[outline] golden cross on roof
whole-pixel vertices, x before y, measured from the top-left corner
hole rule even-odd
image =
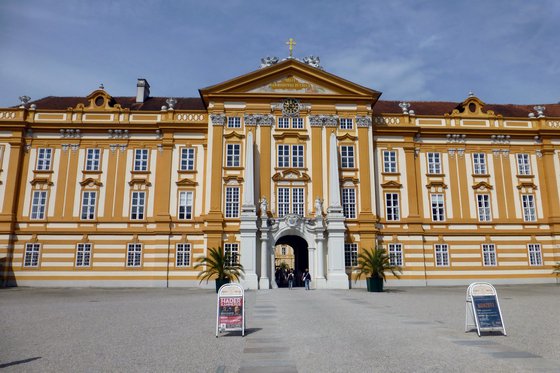
[[[290,38],[288,42],[285,43],[288,45],[289,45],[289,57],[292,58],[293,56],[293,46],[297,44],[296,43],[293,38]]]

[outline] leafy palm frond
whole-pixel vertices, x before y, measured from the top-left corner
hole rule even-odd
[[[557,276],[557,277],[560,276],[560,262],[556,262],[556,263],[553,267],[553,272],[551,272]]]
[[[211,278],[224,279],[228,278],[235,281],[243,277],[244,269],[242,265],[237,262],[236,258],[231,258],[231,255],[223,252],[221,248],[210,248],[208,251],[208,256],[202,258],[194,267],[194,269],[202,269],[198,276],[200,278],[200,282],[206,280],[207,283]]]
[[[395,277],[400,278],[399,273],[402,272],[401,268],[391,264],[389,256],[384,248],[376,247],[374,249],[368,250],[362,250],[358,257],[357,275],[356,282],[363,274],[367,277],[374,277],[381,278],[386,282],[386,272],[391,272]]]

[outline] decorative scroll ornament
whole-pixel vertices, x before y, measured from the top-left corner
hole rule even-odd
[[[210,117],[213,126],[222,126],[225,124],[225,120],[226,118],[225,114],[211,114]]]
[[[309,117],[310,119],[310,125],[313,126],[319,126],[334,127],[338,126],[338,122],[339,118],[337,115],[313,115]]]
[[[285,220],[288,227],[293,228],[297,227],[301,224],[302,218],[300,215],[290,214],[289,215],[285,215]]]
[[[245,114],[244,117],[244,121],[246,125],[251,125],[255,126],[259,125],[264,126],[271,126],[274,122],[274,116],[270,114]]]
[[[279,62],[279,58],[274,56],[272,57],[266,56],[268,57],[261,58],[261,64],[260,68],[263,68],[271,66],[276,64]]]
[[[357,115],[356,120],[357,127],[371,127],[372,125],[372,118],[368,116],[358,116]]]

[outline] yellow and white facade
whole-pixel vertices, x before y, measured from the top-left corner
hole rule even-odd
[[[402,285],[466,284],[480,279],[496,283],[553,282],[552,265],[560,259],[560,106],[486,105],[472,94],[460,103],[379,101],[380,93],[327,73],[316,65],[288,58],[229,81],[200,90],[200,98],[167,99],[149,96],[149,84],[139,79],[137,97],[113,97],[102,88],[85,97],[51,97],[0,110],[0,261],[3,285],[60,286],[200,286],[193,265],[213,246],[237,254],[246,271],[244,287],[253,289],[274,287],[275,246],[285,244],[293,248],[296,270],[310,269],[314,288],[347,288],[354,285],[352,268],[360,251],[381,243],[402,268],[402,278],[388,281]]]

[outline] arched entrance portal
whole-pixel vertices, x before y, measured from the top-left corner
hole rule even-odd
[[[298,236],[291,235],[279,238],[275,245],[275,271],[274,278],[278,287],[287,287],[287,273],[289,269],[293,269],[295,277],[294,286],[303,286],[303,283],[301,279],[305,269],[309,269],[309,264],[308,245],[305,239]]]

